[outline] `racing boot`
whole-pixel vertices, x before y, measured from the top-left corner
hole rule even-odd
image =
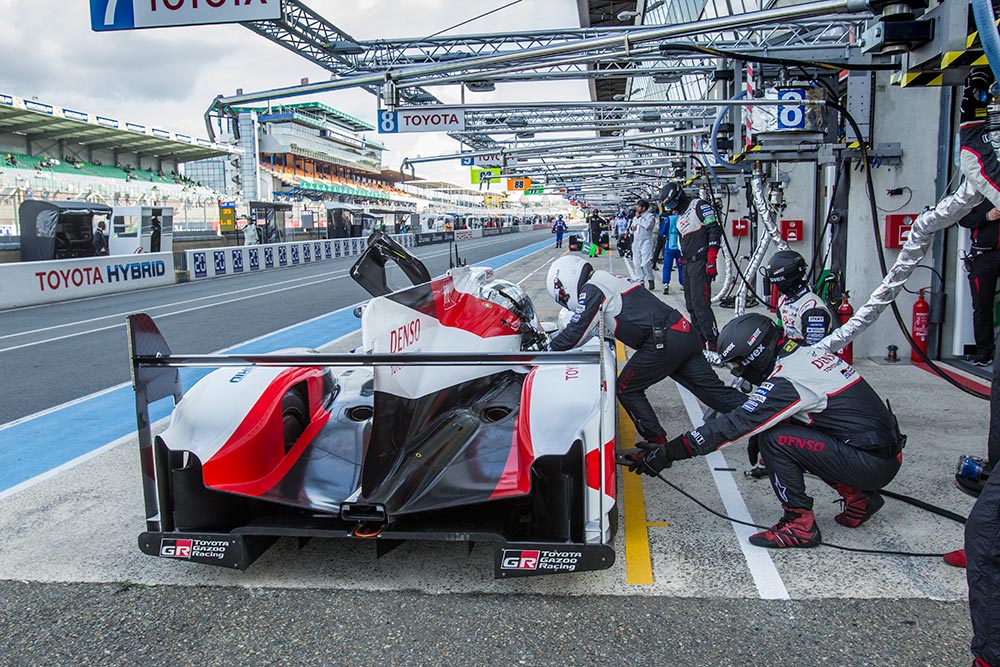
[[[670,292],[669,284],[665,284],[663,288],[662,293],[667,296]]]
[[[651,291],[655,291],[655,281],[649,279],[648,284],[648,289]]]
[[[884,504],[884,500],[878,492],[871,491],[865,492],[840,483],[834,486],[841,497],[840,501],[843,505],[843,511],[834,518],[837,523],[850,528],[856,528],[873,516]]]
[[[769,529],[753,535],[749,538],[749,542],[756,546],[770,548],[805,548],[818,546],[821,542],[821,535],[812,510],[797,508],[784,507],[784,516],[777,523]]]

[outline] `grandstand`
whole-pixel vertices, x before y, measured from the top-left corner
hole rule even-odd
[[[231,155],[232,149],[201,139],[110,117],[63,108],[40,101],[0,94],[0,234],[18,234],[17,209],[24,199],[79,200],[114,205],[144,204],[175,207],[178,229],[210,227],[218,219],[217,204],[225,195],[185,176],[181,166],[186,161]]]

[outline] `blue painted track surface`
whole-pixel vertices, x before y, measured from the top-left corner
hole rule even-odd
[[[130,386],[118,386],[102,393],[95,394],[52,411],[16,422],[0,430],[0,493],[120,439],[135,434],[134,395]],[[359,321],[353,316],[353,305],[226,350],[235,354],[259,354],[291,347],[318,348],[359,329]],[[476,264],[497,269],[551,245],[547,240]],[[211,369],[181,368],[182,386],[188,387],[209,373]],[[154,422],[171,414],[172,400],[165,399],[150,406],[151,418]]]

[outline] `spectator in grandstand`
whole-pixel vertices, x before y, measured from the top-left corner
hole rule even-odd
[[[98,256],[107,255],[109,254],[109,249],[106,234],[106,222],[100,219],[97,223],[93,236],[93,244],[94,254]]]
[[[17,166],[17,160],[15,156],[11,153],[7,153],[5,157],[6,162],[8,166]]]

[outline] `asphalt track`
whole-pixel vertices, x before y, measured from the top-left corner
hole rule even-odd
[[[638,517],[638,526],[618,533],[616,565],[608,571],[494,582],[489,549],[466,550],[460,545],[413,543],[377,561],[371,544],[315,540],[301,548],[292,540],[282,540],[244,573],[147,557],[138,552],[134,538],[144,525],[129,390],[109,390],[107,404],[79,414],[87,400],[0,429],[0,529],[0,665],[272,665],[699,665],[944,665],[969,663],[964,573],[933,559],[851,554],[825,549],[773,553],[749,547],[734,525],[711,516],[655,479],[644,478],[619,500],[623,515]],[[948,482],[958,454],[983,449],[987,407],[912,366],[883,367],[861,359],[857,367],[893,404],[910,439],[903,470],[891,487],[965,514],[971,503]],[[213,351],[312,317],[308,324],[249,344],[272,348],[306,344],[337,352],[357,345],[356,321],[340,326],[336,309],[356,302],[346,279],[277,294],[267,310],[256,298],[199,309],[201,324],[180,326],[186,313],[163,318],[163,328],[177,352]],[[825,539],[854,546],[939,552],[959,546],[962,527],[893,501],[861,529],[851,531],[834,523],[833,492],[812,483]],[[676,464],[668,476],[711,506],[770,524],[778,514],[768,484],[744,478],[745,456],[738,442],[712,457]],[[489,239],[480,258],[493,257],[501,277],[524,283],[544,318],[556,313],[538,285],[548,263],[562,252],[550,249],[504,256],[499,239]],[[48,450],[93,434],[95,450],[63,468],[13,487],[12,447],[29,459],[44,459]],[[667,380],[649,392],[667,431],[673,434],[700,420],[700,408]],[[31,346],[52,382],[74,375],[75,358],[57,358],[55,341]],[[124,342],[116,349],[106,340],[89,351],[106,355],[79,375],[88,378],[107,364],[123,374]],[[4,371],[4,403],[29,391],[30,380],[6,373],[15,350],[0,353]],[[304,315],[278,315],[307,296],[324,304]],[[155,289],[142,302],[116,305],[119,313],[150,309]],[[73,345],[124,334],[109,330],[74,337]],[[69,421],[63,426],[20,431],[51,416]],[[84,318],[67,303],[61,320],[52,318],[49,325]],[[544,234],[511,237],[517,246],[550,239]],[[24,399],[24,405],[52,408],[58,400]],[[122,436],[98,430],[114,421],[124,424]],[[224,278],[213,287],[227,292],[243,286]],[[649,582],[633,583],[645,558]],[[0,326],[9,327],[8,315],[27,315],[23,309],[0,314]],[[296,277],[287,269],[267,278],[279,282]],[[479,263],[472,241],[462,253]],[[74,400],[88,390],[77,387],[65,395]],[[666,300],[678,307],[683,298],[671,294]]]

